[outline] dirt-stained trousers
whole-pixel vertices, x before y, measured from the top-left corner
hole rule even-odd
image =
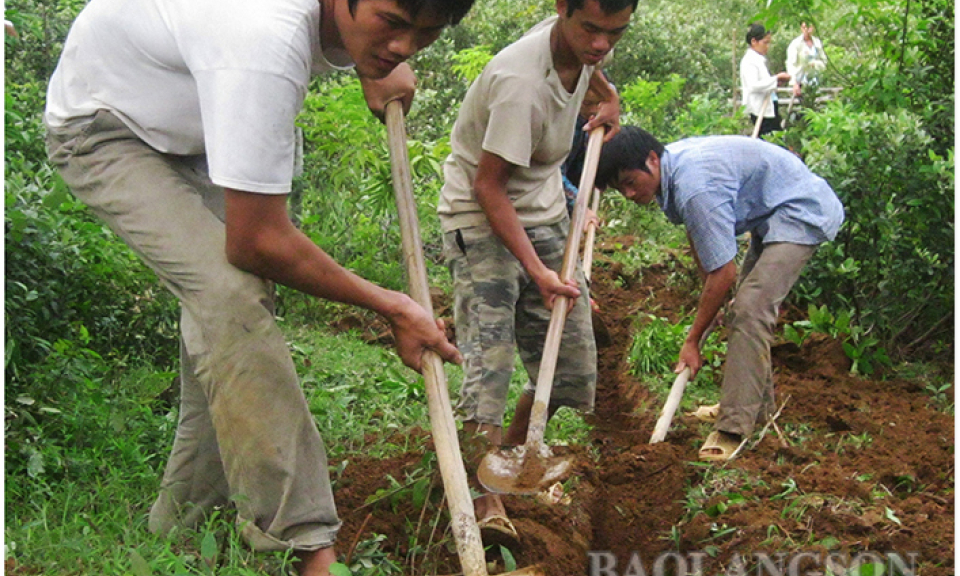
[[[234,502],[244,539],[256,550],[314,550],[332,545],[340,526],[330,485],[324,446],[301,389],[285,339],[274,321],[272,284],[230,265],[225,257],[224,191],[209,180],[203,158],[164,154],[152,149],[110,112],[100,111],[94,117],[64,128],[48,129],[48,147],[51,159],[76,197],[86,204],[144,260],[181,302],[181,403],[177,433],[158,496],[150,511],[149,528],[164,534],[176,525],[197,526],[214,507]]]
[[[775,413],[774,387],[771,358],[771,347],[781,304],[799,277],[802,270],[818,246],[787,243],[770,243],[765,245],[755,234],[741,268],[739,285],[733,305],[725,320],[729,327],[727,352],[721,394],[719,414],[716,429],[749,437],[758,421],[764,421]]]

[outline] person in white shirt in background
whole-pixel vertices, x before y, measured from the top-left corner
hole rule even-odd
[[[742,98],[742,103],[750,117],[751,123],[755,124],[759,117],[763,116],[759,135],[782,129],[782,122],[778,112],[776,88],[780,82],[790,80],[790,75],[786,72],[781,72],[776,75],[771,75],[767,67],[766,56],[769,50],[772,35],[762,24],[754,23],[750,25],[745,39],[749,47],[740,62],[740,75]]]
[[[815,26],[802,21],[801,26],[801,35],[794,39],[787,48],[786,66],[787,72],[791,77],[791,83],[795,97],[801,96],[803,85],[816,85],[819,81],[819,73],[825,69],[827,57],[820,39],[814,36]]]

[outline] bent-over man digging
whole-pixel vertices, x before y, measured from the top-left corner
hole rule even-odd
[[[68,35],[58,67],[49,82],[46,117],[50,158],[74,193],[139,255],[181,302],[181,401],[177,435],[149,520],[149,530],[163,534],[178,526],[197,527],[217,507],[233,503],[245,541],[255,550],[290,550],[298,559],[295,566],[301,575],[328,576],[340,527],[321,437],[303,394],[288,347],[273,315],[273,281],[317,297],[357,305],[378,312],[390,322],[403,363],[418,370],[423,350],[432,349],[451,362],[460,356],[432,317],[409,296],[374,285],[343,268],[293,225],[286,210],[295,164],[295,123],[313,75],[354,68],[370,109],[381,116],[387,102],[398,99],[409,109],[416,79],[405,61],[462,18],[474,0],[97,0],[84,7]]]
[[[781,304],[819,244],[834,239],[844,218],[843,206],[827,182],[809,170],[795,154],[774,144],[742,136],[711,136],[685,139],[665,146],[641,128],[625,127],[603,147],[596,181],[599,188],[614,187],[628,199],[645,206],[655,200],[671,222],[684,225],[699,268],[705,279],[695,319],[679,354],[677,374],[688,366],[694,376],[701,367],[699,340],[724,303],[737,278],[737,234],[751,233],[750,245],[739,274],[739,286],[730,311],[724,320],[728,327],[728,349],[718,411],[701,411],[702,419],[715,422],[715,429],[706,439],[698,454],[703,461],[726,461],[744,439],[751,434],[756,423],[772,416],[775,408],[770,348]]]

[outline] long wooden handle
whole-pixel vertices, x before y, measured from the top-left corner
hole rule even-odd
[[[427,350],[423,355],[422,366],[436,451],[451,517],[451,525],[465,576],[488,576],[480,532],[477,523],[458,441],[442,360],[435,352]],[[411,297],[433,316],[433,309],[430,297],[408,156],[402,105],[399,101],[392,101],[386,105],[386,120],[393,182],[400,221],[403,254],[406,266]]]
[[[673,418],[682,398],[685,388],[691,377],[691,369],[687,366],[675,379],[650,439],[649,444],[659,443],[664,440]],[[719,312],[712,320],[698,342],[698,348],[702,349],[707,339],[715,328],[719,325]]]
[[[773,92],[771,91],[765,98],[762,105],[751,136],[753,138],[758,138],[763,120],[765,112],[768,106],[772,99]]]
[[[597,225],[592,221],[587,224],[586,237],[584,241],[584,245],[583,267],[585,278],[589,283],[591,279],[593,255],[594,245]],[[599,206],[600,192],[599,188],[593,188],[591,198],[591,208],[595,215],[598,213]]]
[[[563,328],[567,314],[567,297],[560,296],[555,299],[540,365],[533,404],[530,417],[526,444],[530,449],[539,448],[542,444],[547,420],[549,403]],[[579,193],[575,204],[570,232],[566,242],[563,262],[560,274],[560,280],[565,282],[573,278],[579,254],[579,249],[586,213],[586,207],[589,194]],[[591,190],[593,187],[603,141],[604,127],[594,128],[589,137],[584,168],[581,175],[579,190]]]
[[[664,440],[673,418],[682,398],[686,386],[690,378],[691,371],[688,366],[677,376],[672,386],[667,399],[655,426],[654,430],[649,443],[658,443]]]

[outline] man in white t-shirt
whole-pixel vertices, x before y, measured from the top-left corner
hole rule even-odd
[[[619,99],[596,67],[605,59],[628,26],[636,0],[556,0],[556,13],[496,55],[469,89],[450,138],[452,151],[444,166],[445,178],[438,209],[444,233],[444,254],[454,279],[454,309],[458,346],[464,356],[464,380],[457,409],[464,422],[467,447],[483,436],[493,444],[523,444],[534,397],[533,393],[553,301],[562,294],[574,303],[566,322],[549,413],[564,405],[589,412],[593,407],[596,377],[596,353],[582,269],[577,271],[577,279],[565,284],[559,276],[569,225],[560,169],[570,150],[577,115],[588,86],[596,88],[603,101],[584,131],[603,125],[610,125],[609,137],[618,129]],[[484,540],[501,534],[515,538],[516,532],[496,494],[485,494],[474,502]],[[502,420],[517,347],[530,377],[507,433],[502,435]]]
[[[257,550],[294,550],[300,575],[325,575],[336,558],[333,546],[339,526],[323,445],[299,384],[291,357],[273,316],[273,281],[319,297],[361,306],[379,312],[391,323],[402,361],[418,371],[423,349],[434,349],[447,361],[459,361],[459,353],[445,338],[439,324],[408,296],[378,287],[342,268],[290,223],[286,203],[294,170],[295,123],[313,74],[355,67],[370,109],[380,116],[388,100],[400,99],[409,110],[416,80],[405,60],[435,40],[446,26],[457,24],[474,0],[140,0],[92,0],[74,22],[49,85],[46,118],[50,157],[74,192],[131,247],[181,301],[181,410],[176,439],[149,522],[150,530],[163,533],[177,525],[196,526],[212,508],[234,502],[245,539]]]

